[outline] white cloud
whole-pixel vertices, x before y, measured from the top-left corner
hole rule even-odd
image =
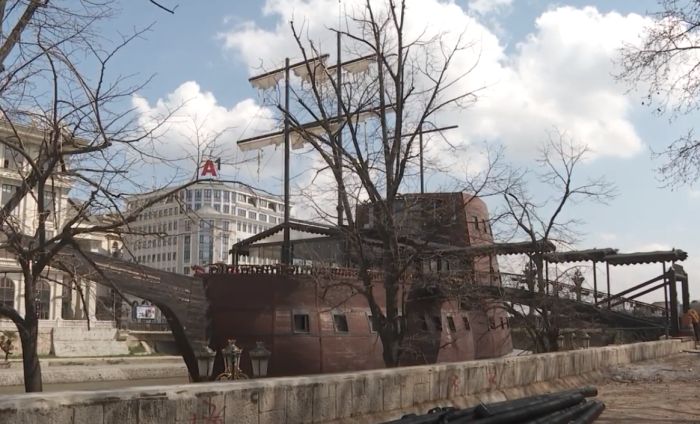
[[[622,16],[616,13],[601,14],[594,8],[577,9],[569,7],[563,7],[543,13],[536,21],[536,30],[517,46],[516,53],[499,67],[494,67],[494,80],[473,110],[465,115],[471,138],[498,139],[520,154],[526,154],[545,137],[545,130],[555,127],[567,132],[575,141],[586,144],[598,155],[629,157],[641,151],[643,144],[629,117],[632,102],[610,76],[614,70],[612,61],[622,41],[633,40],[645,20],[637,15]]]
[[[164,98],[160,98],[151,104],[146,98],[136,96],[131,100],[140,116],[140,125],[145,128],[151,128],[165,117],[169,116],[165,124],[156,131],[160,145],[155,148],[159,157],[175,161],[181,160],[192,162],[179,164],[188,168],[193,173],[198,150],[201,155],[221,157],[227,165],[254,159],[255,154],[242,155],[235,145],[237,140],[269,129],[274,125],[273,114],[269,109],[262,107],[250,98],[242,100],[229,108],[220,104],[211,92],[203,91],[197,82],[191,81],[183,83]],[[237,177],[242,165],[238,165],[234,170],[229,166],[228,173]],[[223,171],[228,171],[225,165]]]
[[[441,31],[453,38],[463,32],[475,45],[456,56],[452,71],[456,73],[471,67],[478,60],[477,68],[455,87],[455,91],[478,90],[479,100],[474,106],[463,110],[448,111],[440,118],[441,124],[459,124],[459,129],[444,134],[458,151],[448,150],[444,143],[428,142],[426,152],[427,159],[446,172],[464,175],[464,165],[473,155],[475,143],[485,141],[504,144],[512,156],[531,157],[554,126],[565,132],[575,141],[587,144],[597,156],[630,157],[641,151],[643,144],[629,117],[633,103],[611,76],[614,72],[613,60],[622,42],[634,42],[647,19],[635,14],[602,13],[594,8],[561,7],[547,11],[537,19],[534,30],[511,51],[507,51],[497,35],[469,14],[469,10],[486,12],[485,2],[474,1],[465,9],[454,3],[435,0],[409,1],[406,28],[409,39],[424,32],[427,38]],[[300,55],[291,34],[289,21],[294,20],[298,26],[303,25],[303,37],[313,39],[321,50],[332,54],[335,49],[334,33],[327,29],[338,24],[338,2],[334,0],[267,0],[262,11],[273,23],[271,27],[263,27],[252,21],[236,24],[228,31],[219,35],[225,50],[237,56],[252,73],[278,66],[286,55],[297,60]],[[178,114],[206,120],[205,127],[213,132],[231,128],[226,140],[232,144],[241,136],[259,133],[271,127],[273,112],[250,99],[243,100],[230,108],[219,104],[212,93],[203,91],[196,82],[186,82],[164,98],[152,104],[138,97],[135,102],[147,123],[150,116],[162,114],[188,99]],[[260,171],[263,178],[279,178],[279,168],[273,165],[280,153],[267,150],[261,152],[262,158],[239,168],[255,178]],[[169,127],[169,139],[178,146],[188,146],[187,123],[177,122]],[[363,1],[346,0],[341,5],[348,12],[361,9]],[[507,7],[507,1],[496,1],[493,6]],[[472,167],[480,161],[471,160]]]
[[[468,9],[477,13],[481,15],[485,15],[491,13],[498,12],[509,9],[512,4],[512,0],[472,0],[468,2]]]
[[[622,42],[634,42],[647,19],[635,14],[603,13],[592,7],[582,8],[562,7],[545,12],[536,21],[535,30],[508,56],[499,38],[455,3],[423,0],[419,2],[408,2],[407,32],[412,35],[425,31],[443,31],[453,35],[466,31],[466,36],[477,43],[476,48],[468,49],[456,58],[453,72],[458,72],[473,64],[478,55],[479,66],[454,91],[485,88],[478,92],[479,100],[474,107],[444,114],[444,123],[459,123],[460,129],[448,135],[453,142],[463,146],[482,140],[501,142],[519,156],[531,154],[554,126],[567,132],[575,141],[589,145],[595,155],[630,157],[641,151],[643,144],[629,117],[633,103],[611,76],[614,70],[612,61]],[[288,22],[293,19],[306,25],[305,32],[321,46],[333,51],[333,34],[327,28],[337,25],[338,2],[332,0],[268,0],[264,7],[264,13],[278,20],[272,29],[263,28],[252,21],[242,24],[221,35],[225,49],[239,56],[251,71],[263,64],[268,68],[277,65],[284,56],[297,51],[290,33]],[[505,6],[508,1],[486,2],[470,2],[469,9],[487,11],[486,4]],[[431,153],[434,160],[448,155],[445,149],[434,148]],[[358,9],[360,1],[345,1],[343,6],[348,10]],[[440,22],[439,28],[426,26],[426,22]],[[462,159],[451,152],[450,158]]]
[[[606,242],[612,242],[617,240],[618,239],[618,235],[614,233],[607,232],[603,232],[598,234],[598,238],[603,241]]]

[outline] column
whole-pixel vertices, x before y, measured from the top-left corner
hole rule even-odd
[[[11,277],[16,283],[17,291],[16,289],[17,297],[17,311],[23,318],[25,315],[25,310],[24,295],[25,291],[23,278],[23,274],[16,274]]]
[[[678,336],[680,332],[678,312],[678,299],[676,282],[677,282],[673,266],[670,271],[669,286],[670,308],[670,316],[671,336]]]
[[[53,316],[56,321],[63,321],[62,312],[62,301],[64,286],[61,284],[54,283],[55,285],[55,291],[54,296],[52,299]],[[63,276],[61,276],[61,282],[63,282]]]
[[[87,313],[89,318],[91,322],[96,322],[96,283],[92,282],[85,282],[85,291],[86,301],[88,309]]]

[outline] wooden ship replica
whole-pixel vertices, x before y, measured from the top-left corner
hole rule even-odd
[[[244,372],[251,374],[249,353],[261,341],[271,353],[267,376],[284,376],[355,371],[384,368],[382,344],[366,298],[355,286],[360,282],[341,229],[300,221],[289,221],[236,244],[232,247],[233,264],[211,267],[204,280],[209,306],[210,347],[219,352],[214,372],[222,370],[221,352],[232,338],[244,352],[240,362]],[[399,365],[427,364],[499,357],[513,351],[507,314],[493,303],[468,304],[456,296],[448,296],[442,286],[447,281],[459,285],[499,285],[497,254],[526,253],[531,244],[494,245],[487,208],[481,199],[462,193],[434,193],[402,196],[401,201],[415,206],[406,221],[402,239],[416,241],[416,234],[425,233],[427,221],[439,224],[430,228],[433,240],[421,243],[420,254],[414,255],[412,267],[402,284],[400,296],[405,301],[401,318],[404,334]],[[359,205],[357,213],[358,224],[366,230],[362,243],[373,244],[371,209]],[[378,304],[383,305],[385,293],[381,271],[371,271],[372,289]],[[292,265],[279,265],[285,227],[289,231],[293,256]]]

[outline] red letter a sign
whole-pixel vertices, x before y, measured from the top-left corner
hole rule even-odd
[[[203,166],[202,165],[201,177],[205,177],[209,175],[212,177],[218,177],[218,175],[217,170],[213,161],[211,160],[206,160]]]

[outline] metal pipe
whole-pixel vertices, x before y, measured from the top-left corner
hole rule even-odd
[[[549,400],[564,396],[575,394],[580,394],[585,397],[592,397],[597,396],[598,392],[596,386],[585,386],[579,388],[552,393],[532,396],[489,404],[481,404],[475,407],[475,416],[482,418],[488,417],[500,414],[526,406],[533,403]]]
[[[342,184],[342,160],[341,156],[342,146],[342,126],[340,126],[336,135],[336,148],[334,149],[336,166],[339,174],[337,207],[338,219],[337,219],[339,230],[343,223],[343,194],[341,188]],[[340,121],[343,112],[341,103],[342,99],[342,92],[341,87],[342,83],[341,62],[341,32],[337,30],[337,59],[336,78],[337,116]]]
[[[668,288],[668,282],[666,274],[666,266],[665,262],[662,262],[662,266],[664,281],[664,305],[665,329],[665,334],[668,339],[669,333],[669,311]]]
[[[290,125],[289,112],[289,79],[290,63],[289,58],[285,58],[285,100],[284,137],[284,205],[285,203],[282,254],[282,265],[291,265],[290,233],[289,224],[290,192],[290,133],[289,129]]]
[[[593,261],[593,273],[594,293],[594,299],[593,303],[596,304],[597,304],[597,276],[596,261]]]
[[[478,419],[473,422],[483,424],[505,424],[517,422],[535,418],[581,403],[586,398],[580,393],[574,393],[562,396],[558,396],[552,399],[525,406],[482,419]]]
[[[423,126],[419,127],[419,151],[420,173],[420,186],[421,194],[424,194],[424,169],[423,146],[423,136],[422,127]]]
[[[600,401],[596,400],[590,403],[594,404],[584,412],[577,418],[570,423],[574,424],[586,424],[594,422],[602,413],[605,408],[605,404]]]
[[[608,308],[609,310],[610,308],[610,298],[611,294],[610,281],[610,277],[609,264],[606,260],[606,272],[607,288]]]
[[[595,401],[585,401],[586,402],[564,409],[528,422],[525,424],[567,424],[572,420],[586,412],[589,408],[595,407],[596,403]]]

